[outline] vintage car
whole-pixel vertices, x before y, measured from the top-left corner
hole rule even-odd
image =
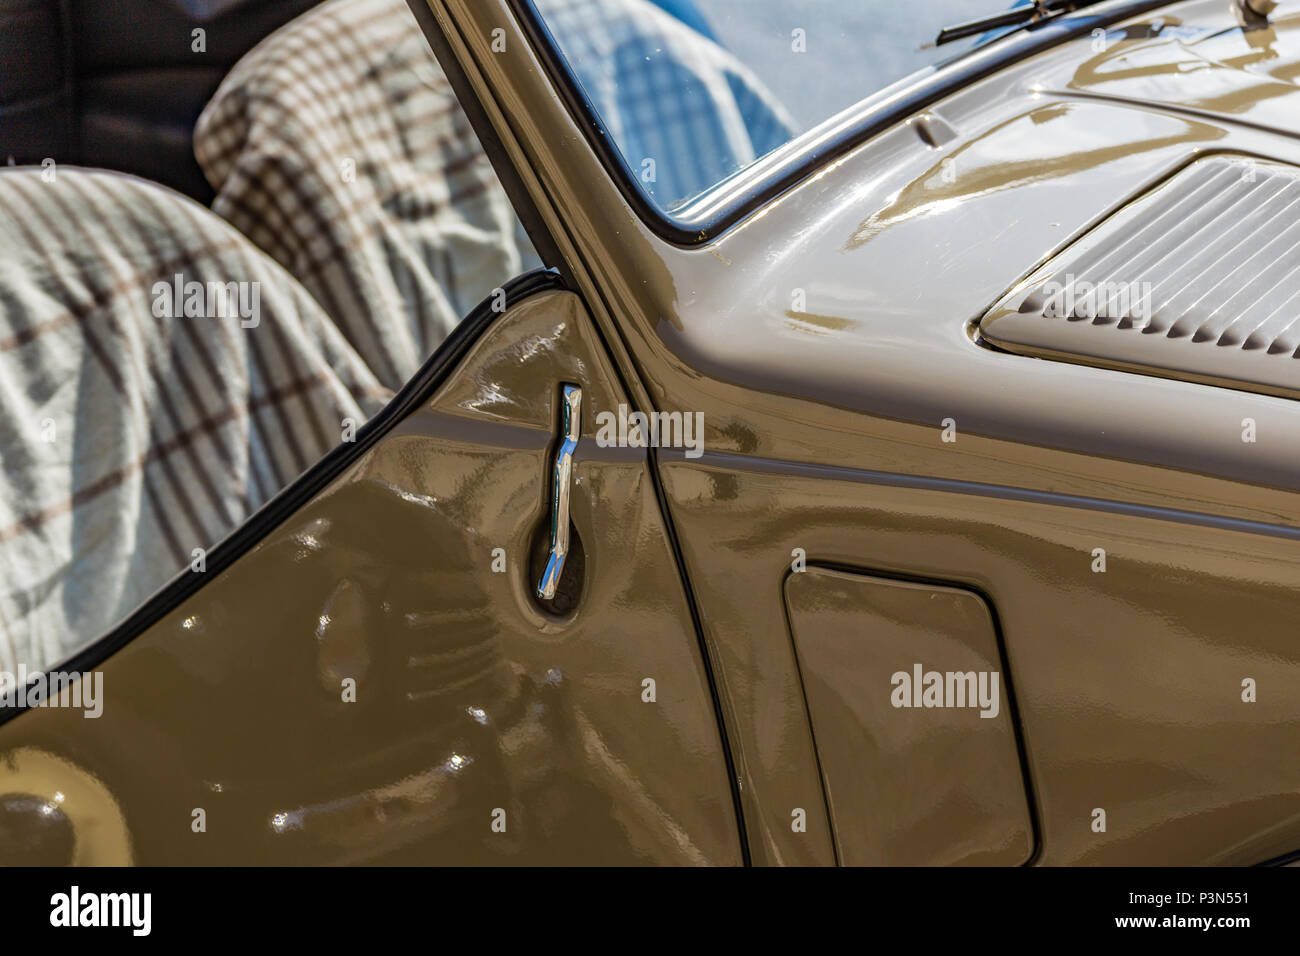
[[[186,863],[993,865],[1289,863],[1300,851],[1300,7],[1287,0],[1138,0],[805,5],[605,0],[606,20],[585,0],[410,0],[410,7],[541,267],[475,291],[481,299],[366,422],[252,510],[140,605],[58,646],[36,676],[9,685],[0,724],[0,863]],[[192,172],[171,181],[267,244]],[[303,47],[300,82],[310,87],[324,66]]]

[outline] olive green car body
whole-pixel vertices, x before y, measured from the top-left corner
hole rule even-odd
[[[1019,59],[999,40],[914,87],[891,88],[775,152],[666,222],[637,203],[540,43],[536,24],[505,0],[421,0],[413,5],[539,247],[558,271],[514,284],[507,309],[473,315],[356,446],[334,454],[212,554],[203,580],[183,579],[72,664],[103,671],[104,715],[35,707],[0,725],[0,792],[54,795],[76,840],[30,843],[35,862],[535,864],[1258,864],[1300,851],[1300,407],[1286,396],[996,347],[980,331],[985,313],[1055,254],[1193,163],[1216,154],[1300,166],[1300,13],[1283,4],[1267,23],[1244,17],[1229,0],[1101,4]],[[535,598],[563,384],[584,390],[571,507],[582,572],[562,612]],[[1003,705],[997,716],[891,708],[890,674],[913,663],[1000,673]],[[596,416],[620,407],[703,416],[703,452],[598,443]]]

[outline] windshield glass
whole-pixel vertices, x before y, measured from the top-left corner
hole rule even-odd
[[[833,115],[914,72],[941,63],[1006,32],[1003,27],[935,48],[932,44],[941,28],[1032,4],[1032,0],[672,0],[532,0],[571,73],[617,147],[634,180],[662,211],[671,212],[772,150]]]

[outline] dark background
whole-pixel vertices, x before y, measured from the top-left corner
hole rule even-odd
[[[320,0],[0,0],[0,163],[39,164],[48,157],[56,162],[121,170],[159,181],[207,203],[212,194],[192,154],[191,135],[198,116],[225,74],[243,54],[265,36]],[[202,27],[206,32],[206,53],[192,52],[192,30]]]

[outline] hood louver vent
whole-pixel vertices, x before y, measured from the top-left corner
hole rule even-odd
[[[1300,398],[1300,168],[1241,157],[1213,157],[1199,160],[1109,218],[1046,263],[995,306],[980,322],[980,336],[990,344],[1016,353],[1088,363]]]

